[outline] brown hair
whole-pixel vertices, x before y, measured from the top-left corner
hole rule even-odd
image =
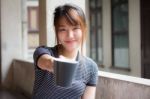
[[[86,35],[87,31],[87,28],[85,16],[83,10],[79,7],[75,5],[71,4],[64,4],[66,5],[59,6],[55,9],[54,16],[54,23],[56,36],[57,44],[59,43],[58,39],[57,28],[58,30],[59,20],[63,17],[65,17],[69,23],[69,24],[74,25],[80,25],[82,30],[83,35],[82,35],[81,50],[82,51],[83,44],[86,38],[87,34]]]

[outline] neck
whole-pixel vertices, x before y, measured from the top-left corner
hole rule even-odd
[[[75,60],[76,57],[78,53],[78,50],[68,51],[64,49],[61,54],[65,57],[71,59]]]

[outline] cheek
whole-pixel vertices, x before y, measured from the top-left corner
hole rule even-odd
[[[79,40],[82,40],[83,33],[81,31],[77,33],[76,36]]]
[[[65,36],[64,35],[63,33],[58,33],[58,41],[63,41]]]

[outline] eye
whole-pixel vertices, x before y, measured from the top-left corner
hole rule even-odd
[[[64,28],[59,28],[58,31],[61,32],[65,32],[67,30]]]
[[[77,26],[73,27],[73,30],[77,30],[80,29],[80,26]]]

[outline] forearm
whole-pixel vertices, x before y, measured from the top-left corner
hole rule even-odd
[[[37,66],[42,69],[45,70],[50,71],[48,72],[53,72],[53,60],[52,56],[51,56],[47,54],[43,54],[42,57],[41,55],[37,61]]]

